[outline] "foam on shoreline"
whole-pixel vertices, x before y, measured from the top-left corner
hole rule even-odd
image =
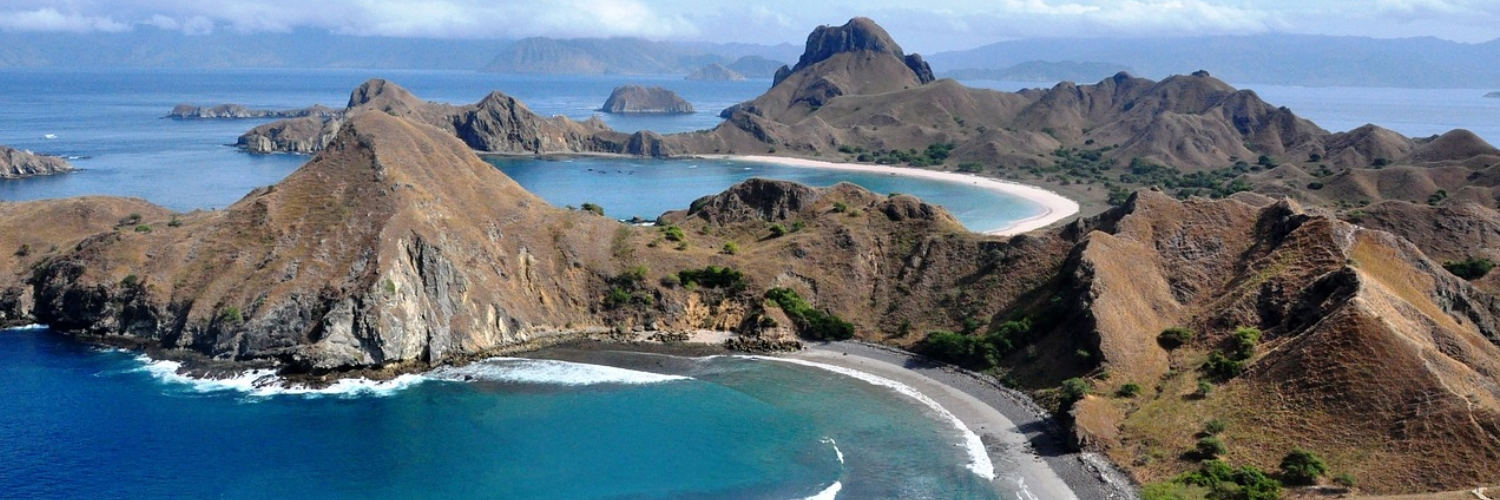
[[[940,404],[921,392],[903,383],[854,369],[792,358],[761,356],[743,356],[748,359],[782,362],[821,369],[879,386],[888,388],[917,401],[927,407],[959,432],[963,441],[961,445],[965,448],[970,461],[966,467],[975,474],[987,480],[995,480],[996,473],[989,455],[980,437],[975,433],[960,419]]]
[[[1040,187],[970,174],[878,165],[839,163],[798,158],[767,156],[715,155],[701,155],[699,158],[764,163],[785,166],[889,174],[973,185],[981,188],[1022,198],[1042,207],[1043,211],[1038,215],[1013,222],[1004,227],[980,231],[986,234],[1004,236],[1016,235],[1043,228],[1077,214],[1081,209],[1077,202],[1052,191]]]

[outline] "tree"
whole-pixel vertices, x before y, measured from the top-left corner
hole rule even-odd
[[[1308,485],[1315,484],[1318,478],[1326,474],[1327,470],[1326,464],[1316,455],[1310,451],[1298,448],[1289,453],[1282,461],[1280,465],[1283,479],[1288,483]]]
[[[1060,393],[1066,406],[1070,406],[1077,401],[1083,399],[1091,390],[1090,384],[1085,379],[1075,377],[1065,380],[1061,385]]]

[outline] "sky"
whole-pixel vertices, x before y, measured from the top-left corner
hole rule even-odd
[[[1500,38],[1500,0],[828,0],[761,0],[752,2],[715,0],[0,0],[0,31],[113,32],[162,29],[194,34],[221,32],[252,33],[311,29],[351,35],[475,39],[516,39],[530,36],[571,37],[632,36],[663,40],[801,44],[814,25],[839,24],[854,16],[872,17],[908,50],[929,53],[970,48],[1008,39],[1043,37],[1130,37],[1279,33],[1369,36],[1385,38],[1429,36],[1463,42],[1481,42]]]

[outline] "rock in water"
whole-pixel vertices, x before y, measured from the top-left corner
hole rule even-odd
[[[742,81],[747,78],[742,74],[717,63],[714,63],[709,65],[698,68],[686,77],[687,80],[708,81]]]
[[[609,113],[657,113],[661,114],[690,113],[694,112],[692,105],[672,91],[661,87],[645,87],[637,85],[626,85],[615,88],[600,110]]]
[[[10,147],[0,146],[0,179],[10,179],[67,172],[74,170],[73,166],[63,159],[55,156],[39,155],[28,151],[18,150]]]

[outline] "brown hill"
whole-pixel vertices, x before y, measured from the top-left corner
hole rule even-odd
[[[3,146],[0,146],[0,179],[10,179],[42,175],[49,175],[71,171],[75,168],[65,160],[55,156],[42,155]]]
[[[87,237],[121,231],[127,232],[136,231],[141,222],[166,219],[169,212],[139,199],[127,198],[84,197],[67,199],[26,202],[0,202],[0,327],[34,322],[31,312],[34,300],[32,287],[23,285],[34,269],[71,250]]]
[[[1064,378],[1083,377],[1094,391],[1071,409],[1081,441],[1105,452],[1146,482],[1196,467],[1196,460],[1173,458],[1189,451],[1204,420],[1225,420],[1229,461],[1271,469],[1294,446],[1315,450],[1337,471],[1353,471],[1373,493],[1451,490],[1499,476],[1500,391],[1494,383],[1500,364],[1500,302],[1449,273],[1404,239],[1255,195],[1184,202],[1143,190],[1116,209],[1051,232],[1006,239],[966,233],[943,209],[908,196],[884,197],[847,184],[819,190],[775,181],[752,180],[661,217],[661,228],[633,228],[584,212],[550,208],[478,158],[450,131],[382,113],[354,113],[323,152],[280,184],[254,192],[225,211],[184,215],[170,225],[161,209],[140,210],[151,231],[105,231],[69,246],[70,232],[34,242],[61,249],[30,273],[9,273],[5,287],[36,298],[30,311],[17,299],[11,317],[46,322],[61,330],[147,340],[168,349],[240,362],[277,363],[288,373],[428,367],[573,333],[630,330],[673,332],[703,328],[737,330],[752,339],[794,330],[820,336],[846,322],[857,337],[952,356],[936,347],[928,332],[947,330],[990,347],[954,361],[991,368],[1046,398]],[[1225,375],[1202,367],[1212,352],[1224,352],[1240,325],[1263,330],[1238,371]],[[1157,332],[1180,324],[1200,333],[1178,349],[1158,345]],[[773,287],[791,289],[812,307],[799,312],[763,298]],[[20,214],[45,212],[45,204],[21,204],[0,214],[0,225],[36,224]],[[1488,232],[1493,220],[1456,213],[1441,216]],[[1129,382],[1151,389],[1132,397],[1108,397]],[[1213,381],[1207,396],[1196,396],[1198,380]]]

